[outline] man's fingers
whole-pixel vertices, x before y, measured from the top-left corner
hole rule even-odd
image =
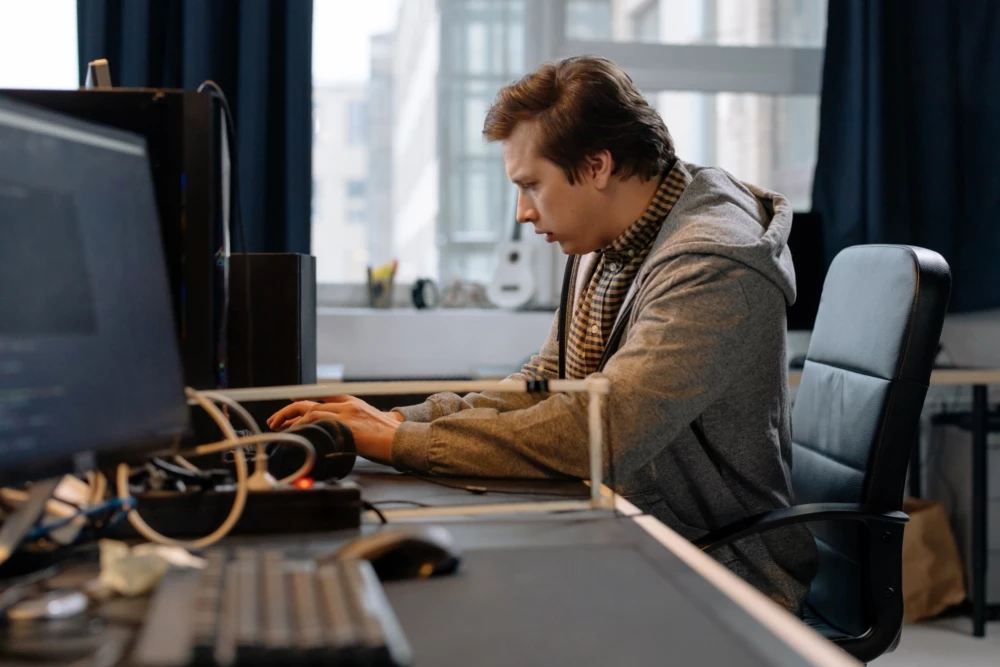
[[[281,409],[272,415],[267,421],[268,426],[273,429],[278,425],[281,425],[290,419],[301,416],[319,404],[311,402],[296,402]]]
[[[333,414],[329,412],[317,410],[307,413],[295,421],[295,425],[302,425],[314,423],[321,421],[337,421],[337,417]]]

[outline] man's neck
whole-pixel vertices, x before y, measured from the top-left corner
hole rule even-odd
[[[610,210],[608,231],[602,247],[608,246],[643,215],[648,208],[656,194],[662,179],[662,174],[644,182],[640,177],[634,176],[628,179],[619,181],[616,185],[617,190],[614,194],[614,203]]]

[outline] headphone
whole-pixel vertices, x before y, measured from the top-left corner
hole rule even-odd
[[[352,471],[356,460],[356,449],[352,434],[349,428],[339,421],[323,421],[292,428],[286,431],[306,438],[314,447],[316,454],[315,464],[309,476],[318,481],[344,478]],[[304,462],[305,453],[298,447],[275,447],[268,459],[268,470],[278,479],[294,473]]]

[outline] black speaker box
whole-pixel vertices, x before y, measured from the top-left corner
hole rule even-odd
[[[255,387],[312,384],[317,382],[317,335],[316,262],[313,256],[291,253],[251,253],[246,255],[233,253],[230,269],[229,335],[229,387]]]

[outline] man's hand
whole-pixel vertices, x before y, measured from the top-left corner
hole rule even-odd
[[[322,403],[307,401],[297,402],[287,406],[270,417],[267,422],[269,427],[274,430],[283,430],[293,426],[307,424],[326,420],[342,422],[351,430],[358,454],[370,459],[388,463],[391,459],[392,441],[400,423],[405,419],[400,412],[382,412],[356,397],[346,396],[336,396],[324,399]]]

